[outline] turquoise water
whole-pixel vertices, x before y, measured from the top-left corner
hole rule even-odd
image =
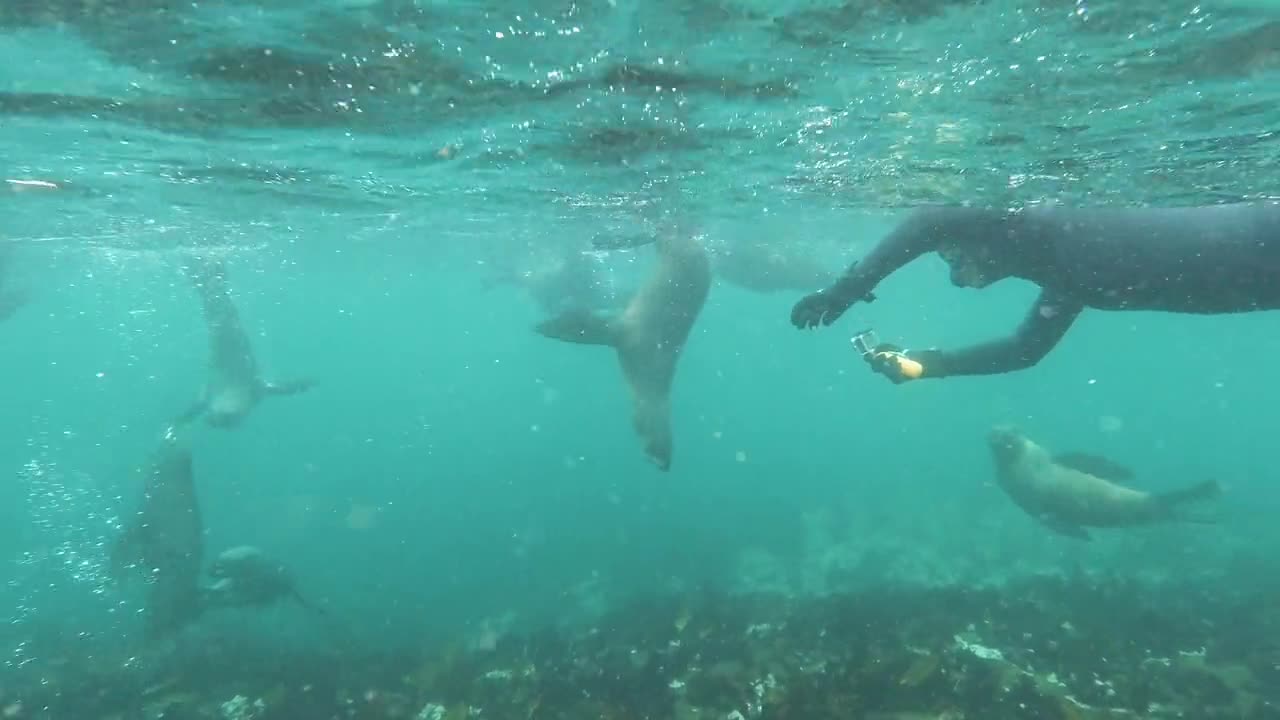
[[[208,553],[245,542],[271,550],[367,646],[417,646],[512,619],[529,626],[586,619],[636,593],[774,589],[802,596],[893,582],[987,584],[1054,571],[1250,585],[1276,553],[1271,359],[1280,352],[1273,314],[1221,317],[1087,313],[1049,359],[1021,374],[894,386],[867,372],[847,343],[865,325],[906,346],[966,344],[1011,330],[1036,292],[1013,280],[980,293],[951,288],[940,260],[922,260],[880,286],[879,299],[821,333],[796,332],[789,307],[811,287],[761,293],[719,274],[680,362],[672,403],[676,458],[669,474],[649,466],[631,429],[628,392],[611,351],[553,342],[531,331],[545,312],[501,272],[588,247],[594,239],[650,234],[670,223],[699,232],[713,252],[759,243],[836,273],[918,203],[1177,205],[1275,197],[1280,11],[1267,3],[718,3],[538,2],[514,5],[376,0],[265,3],[56,2],[0,8],[0,178],[57,183],[60,188],[0,187],[12,279],[30,298],[4,325],[0,461],[12,480],[0,486],[0,545],[7,558],[5,668],[43,679],[87,646],[109,666],[134,629],[142,597],[106,577],[106,550],[139,490],[136,473],[169,420],[188,406],[206,378],[207,343],[197,298],[177,270],[195,249],[227,256],[236,301],[270,378],[315,377],[311,393],[263,403],[238,430],[195,429],[193,443]],[[1134,468],[1143,489],[1167,489],[1215,477],[1227,488],[1220,524],[1107,533],[1088,545],[1044,533],[993,487],[985,429],[1011,420],[1049,447],[1102,453]],[[625,296],[651,266],[651,248],[603,254],[597,290]],[[314,627],[285,608],[242,617],[249,634],[305,644]]]

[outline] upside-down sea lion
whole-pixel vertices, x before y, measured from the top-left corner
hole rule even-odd
[[[293,575],[286,566],[252,546],[237,546],[228,549],[219,554],[210,566],[209,575],[216,581],[204,589],[209,606],[226,607],[261,606],[271,604],[283,599],[292,599],[304,607],[319,612],[324,612],[304,598],[297,589]]]
[[[611,311],[621,309],[627,294],[614,286],[600,253],[587,252],[577,248],[568,247],[530,253],[524,258],[507,255],[490,262],[497,272],[485,283],[489,285],[505,284],[521,287],[546,315],[553,316],[569,311],[582,310]]]
[[[1125,487],[1095,473],[1103,473],[1117,477],[1127,474],[1114,463],[1078,454],[1053,456],[1047,450],[1009,426],[998,426],[989,431],[988,442],[995,461],[997,483],[1020,508],[1055,532],[1080,539],[1091,539],[1085,527],[1124,527],[1182,521],[1205,522],[1180,513],[1180,508],[1186,503],[1211,498],[1221,492],[1218,484],[1211,480],[1188,488],[1159,494],[1143,492]]]
[[[671,464],[670,391],[679,357],[708,294],[711,281],[709,257],[696,237],[674,231],[656,240],[657,267],[632,297],[622,313],[611,316],[584,310],[568,311],[537,326],[537,331],[544,336],[569,342],[612,346],[615,350],[632,395],[634,428],[644,442],[646,455],[661,471],[669,470]]]
[[[828,284],[836,275],[823,263],[819,254],[811,247],[760,240],[745,240],[739,239],[718,249],[712,258],[714,274],[719,278],[746,290],[758,293],[771,293],[780,291],[803,290]]]
[[[141,569],[149,584],[146,601],[144,633],[148,640],[156,640],[177,630],[198,617],[204,609],[199,580],[203,556],[203,526],[193,475],[191,450],[170,430],[146,471],[141,502],[135,512],[124,524],[123,530],[113,546],[110,559],[113,575],[120,579],[128,568]]]
[[[232,299],[223,261],[215,259],[196,258],[184,271],[193,283],[200,297],[209,335],[208,377],[200,399],[176,420],[177,425],[184,424],[203,414],[209,425],[227,428],[237,426],[264,397],[296,394],[310,389],[314,383],[309,380],[275,383],[264,380],[260,375],[251,344]]]

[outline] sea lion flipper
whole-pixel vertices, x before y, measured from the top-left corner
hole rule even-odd
[[[617,324],[612,316],[594,312],[584,309],[571,309],[537,325],[535,329],[541,335],[562,341],[583,344],[614,346],[617,342]]]
[[[207,408],[207,404],[203,399],[193,404],[181,414],[174,419],[170,427],[173,429],[187,424],[194,420],[205,412]]]
[[[597,251],[631,250],[655,243],[658,239],[656,235],[648,232],[634,235],[599,234],[593,237],[591,241],[592,248]]]
[[[1076,470],[1106,480],[1114,482],[1126,482],[1133,479],[1134,473],[1124,465],[1098,455],[1081,452],[1065,452],[1052,458],[1056,464]]]
[[[1049,529],[1061,535],[1072,538],[1087,541],[1093,540],[1090,534],[1084,527],[1053,516],[1045,515],[1040,518],[1041,522]]]
[[[1221,494],[1221,487],[1217,481],[1211,479],[1193,486],[1179,490],[1157,494],[1153,496],[1153,501],[1163,508],[1167,512],[1172,514],[1183,504],[1211,499]],[[1179,519],[1196,522],[1192,517],[1179,515]],[[1197,522],[1213,523],[1209,520],[1201,520]]]
[[[299,394],[311,389],[316,384],[315,381],[308,379],[300,379],[287,382],[274,382],[264,381],[262,384],[262,390],[265,395],[274,396],[285,396]]]

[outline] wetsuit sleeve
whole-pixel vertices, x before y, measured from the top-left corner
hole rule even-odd
[[[946,219],[957,211],[952,208],[918,210],[901,223],[878,243],[866,256],[851,265],[832,287],[827,290],[827,294],[840,298],[850,304],[860,301],[869,301],[874,299],[873,289],[884,279],[900,268],[929,251],[935,249],[947,224]]]
[[[1056,346],[1084,308],[1080,303],[1045,290],[1040,295],[1014,334],[1007,338],[955,351],[925,351],[919,354],[927,377],[941,377],[965,375],[992,375],[1024,369],[1034,366]]]
[[[1001,233],[1008,233],[1007,212],[988,209],[947,206],[918,209],[879,242],[865,257],[849,266],[840,279],[825,292],[849,303],[874,299],[873,291],[877,285],[894,272],[924,254],[938,249],[943,242],[960,248],[973,243],[985,244]]]

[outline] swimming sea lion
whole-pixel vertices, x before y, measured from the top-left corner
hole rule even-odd
[[[765,294],[781,291],[804,290],[830,283],[837,274],[831,270],[819,251],[830,249],[815,247],[811,245],[781,244],[767,240],[739,239],[719,241],[707,247],[713,276],[750,292]],[[652,234],[635,233],[607,240],[600,236],[591,242],[598,251],[633,250],[655,242]]]
[[[166,434],[145,475],[141,502],[113,546],[110,559],[112,573],[118,580],[130,569],[142,569],[149,584],[146,603],[145,637],[150,641],[171,633],[197,618],[203,609],[199,578],[203,557],[203,524],[194,482],[191,450],[171,432]]]
[[[251,546],[238,546],[225,550],[217,556],[210,567],[209,575],[217,581],[204,590],[210,604],[225,607],[256,606],[267,605],[286,598],[293,599],[304,607],[319,612],[324,611],[306,600],[298,591],[292,573],[283,564],[267,556],[258,548]]]
[[[739,240],[721,247],[713,258],[713,267],[717,277],[746,290],[759,293],[769,293],[781,291],[804,290],[829,284],[836,276],[811,248],[758,241]]]
[[[1056,457],[1011,427],[998,425],[989,432],[988,441],[995,462],[997,483],[1020,508],[1055,532],[1080,539],[1091,539],[1085,527],[1124,527],[1180,521],[1204,522],[1179,513],[1182,504],[1216,496],[1221,490],[1216,482],[1209,481],[1178,491],[1156,494],[1133,490],[1093,473],[1109,467],[1116,469],[1116,473],[1125,472],[1113,463],[1075,454]]]
[[[569,342],[613,346],[632,394],[634,428],[644,442],[646,455],[662,471],[670,470],[672,450],[669,397],[678,359],[709,292],[711,278],[709,257],[698,240],[686,234],[665,234],[656,241],[657,267],[633,296],[620,314],[611,316],[584,310],[570,310],[537,326],[537,331],[544,336]]]
[[[601,255],[574,248],[566,248],[556,251],[532,253],[523,258],[515,258],[510,253],[488,263],[497,270],[485,284],[489,286],[500,284],[519,286],[548,317],[581,309],[610,311],[622,308],[626,297],[611,281]]]
[[[239,425],[252,409],[266,396],[292,395],[306,391],[313,386],[313,381],[303,380],[286,383],[272,383],[261,378],[248,336],[241,323],[228,286],[224,264],[221,260],[197,258],[193,265],[183,269],[195,286],[200,297],[209,334],[209,375],[200,399],[175,421],[178,425],[184,424],[203,414],[211,426],[229,428]]]

